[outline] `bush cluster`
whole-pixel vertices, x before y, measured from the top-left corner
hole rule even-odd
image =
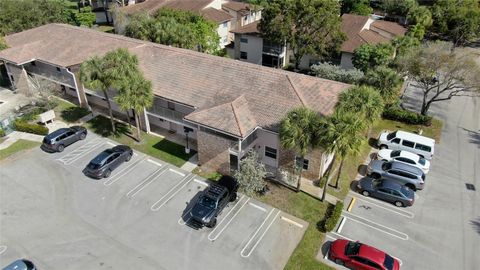
[[[338,81],[350,84],[359,84],[364,77],[364,73],[360,70],[356,69],[347,70],[343,69],[339,66],[327,63],[320,63],[311,66],[311,72],[316,76],[322,78],[331,80]]]
[[[5,131],[1,128],[0,129],[0,137],[4,137],[6,135]]]
[[[415,112],[410,111],[399,108],[394,107],[390,107],[385,109],[382,116],[386,119],[402,122],[407,124],[420,125],[424,125],[429,126],[431,123],[432,117],[419,114]]]
[[[342,211],[344,206],[343,202],[337,202],[333,209],[330,213],[327,214],[326,220],[324,226],[325,233],[333,230],[338,222],[339,218],[340,219]]]
[[[49,131],[47,127],[36,124],[27,123],[27,122],[20,120],[16,120],[14,123],[15,130],[23,132],[31,133],[39,135],[47,135]]]

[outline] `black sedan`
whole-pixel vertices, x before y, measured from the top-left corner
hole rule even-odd
[[[90,177],[98,179],[103,178],[108,178],[111,174],[112,171],[123,163],[128,162],[131,158],[133,154],[132,150],[129,146],[123,145],[119,145],[112,148],[105,150],[99,154],[93,159],[89,163],[83,171],[84,174]]]
[[[359,192],[365,196],[371,196],[394,204],[399,207],[406,206],[412,206],[414,202],[414,191],[405,186],[402,185],[393,180],[383,179],[376,180],[370,177],[366,177],[361,179],[357,185]]]
[[[73,126],[68,128],[61,128],[45,136],[41,147],[44,151],[51,152],[62,152],[65,147],[78,141],[78,140],[82,140],[86,138],[87,134],[87,129],[81,126]]]

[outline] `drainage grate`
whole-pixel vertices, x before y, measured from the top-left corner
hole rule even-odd
[[[474,185],[469,183],[465,183],[467,190],[470,190],[475,191],[476,189]]]

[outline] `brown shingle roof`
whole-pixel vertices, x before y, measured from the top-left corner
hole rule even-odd
[[[142,12],[146,12],[150,14],[154,13],[156,10],[160,9],[165,2],[170,1],[168,0],[145,0],[147,1],[141,3],[130,5],[123,7],[119,9],[127,14],[132,14]]]
[[[201,12],[199,13],[207,19],[215,22],[220,23],[224,22],[229,21],[233,18],[230,14],[222,10],[218,10],[210,7],[211,8],[207,8],[200,11]]]
[[[228,1],[230,2],[223,3],[222,6],[223,7],[230,9],[234,11],[250,10],[251,8],[250,4],[244,2]]]
[[[175,0],[171,1],[167,1],[163,6],[163,7],[177,10],[180,10],[198,12],[203,9],[209,4],[213,1],[211,0]]]
[[[256,21],[249,24],[243,26],[237,29],[231,31],[229,32],[240,34],[259,34],[260,32],[258,29],[258,25],[259,21]]]
[[[406,33],[407,29],[399,24],[398,23],[381,20],[377,20],[370,25],[373,26],[377,28],[392,34],[393,35],[398,36],[402,36]]]
[[[341,92],[350,87],[350,85],[309,76],[201,53],[183,49],[175,48],[84,28],[60,24],[50,24],[5,37],[6,42],[11,48],[0,52],[0,59],[16,62],[18,58],[29,60],[35,58],[66,67],[81,63],[93,55],[101,55],[110,50],[121,47],[127,48],[138,56],[141,70],[152,83],[155,95],[195,107],[201,119],[206,125],[211,124],[211,119],[215,119],[215,125],[232,134],[243,135],[254,125],[277,132],[280,121],[289,110],[299,106],[305,105],[324,115],[331,114]],[[230,102],[231,112],[226,111],[218,114],[219,109],[205,110],[211,108],[227,108]],[[26,50],[26,46],[37,48],[31,51]]]

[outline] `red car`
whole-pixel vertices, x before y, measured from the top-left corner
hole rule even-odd
[[[355,270],[400,270],[400,264],[398,260],[390,256],[384,252],[373,247],[357,242],[350,241],[342,239],[336,239],[331,245],[329,251],[329,258],[339,264]]]

